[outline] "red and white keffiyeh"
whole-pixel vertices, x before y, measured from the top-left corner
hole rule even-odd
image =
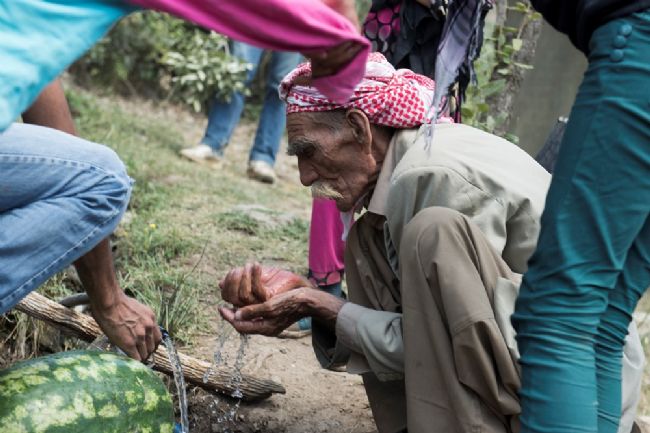
[[[280,98],[287,103],[286,113],[318,112],[352,108],[362,109],[371,123],[398,128],[413,128],[428,122],[427,114],[434,95],[434,80],[406,69],[396,70],[381,53],[372,53],[368,58],[364,77],[356,87],[349,101],[344,104],[337,104],[323,95],[315,87],[295,83],[301,77],[311,77],[311,66],[308,62],[301,64],[284,78],[279,87]],[[438,121],[448,122],[449,118]]]

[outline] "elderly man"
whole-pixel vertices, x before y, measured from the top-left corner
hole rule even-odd
[[[381,55],[371,55],[365,76],[349,103],[338,106],[309,86],[310,66],[302,65],[283,80],[280,91],[288,106],[289,153],[297,156],[302,183],[318,194],[334,198],[343,214],[361,213],[348,232],[345,262],[349,295],[349,303],[312,288],[302,278],[282,270],[252,265],[232,270],[221,283],[222,295],[238,309],[221,308],[221,315],[241,332],[275,335],[295,320],[308,315],[314,317],[314,348],[321,365],[330,367],[346,363],[348,372],[361,373],[379,432],[518,432],[520,407],[517,393],[520,381],[514,337],[508,320],[526,262],[535,247],[542,209],[550,175],[522,150],[505,140],[465,125],[437,124],[430,145],[423,125],[431,101],[433,81],[406,70],[395,71]],[[632,419],[638,393],[638,384],[625,391]],[[643,363],[637,336],[633,361]]]

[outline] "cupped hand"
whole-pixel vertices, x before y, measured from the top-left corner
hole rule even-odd
[[[236,307],[240,307],[248,305],[262,303],[270,299],[279,294],[301,287],[309,287],[311,285],[307,279],[289,271],[274,267],[262,266],[257,263],[249,263],[242,267],[232,269],[219,284],[221,291],[221,295],[223,300],[232,304]]]
[[[161,331],[157,325],[155,316],[152,310],[136,300],[121,293],[118,299],[112,306],[100,308],[92,307],[93,316],[100,327],[110,341],[121,349],[129,356],[140,361],[146,360],[156,349],[162,338]]]
[[[219,307],[219,311],[223,319],[230,323],[239,333],[246,334],[257,334],[269,336],[276,336],[295,322],[307,315],[302,289],[298,289],[279,294],[262,303],[246,306],[238,309],[234,309],[225,307]]]

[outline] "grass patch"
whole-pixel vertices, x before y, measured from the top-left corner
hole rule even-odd
[[[245,213],[237,211],[230,211],[219,214],[217,219],[218,223],[225,229],[244,233],[244,234],[253,236],[258,234],[261,228],[260,223]]]
[[[69,99],[75,113],[81,136],[106,144],[113,148],[125,162],[129,174],[135,181],[128,212],[129,217],[120,225],[114,240],[116,267],[124,290],[154,309],[161,325],[166,328],[175,339],[188,343],[194,335],[205,330],[207,319],[199,303],[199,283],[189,274],[191,270],[174,267],[171,262],[185,258],[201,248],[194,238],[183,233],[169,215],[171,205],[180,200],[185,192],[181,184],[165,180],[176,173],[174,165],[178,162],[175,153],[182,140],[177,132],[168,124],[142,116],[134,116],[118,108],[100,105],[92,95],[77,90],[68,92]]]
[[[305,220],[298,218],[294,218],[288,223],[272,230],[267,233],[267,237],[281,241],[286,241],[304,243],[308,242],[309,224]]]
[[[139,266],[129,266],[121,275],[122,285],[127,294],[150,306],[156,314],[159,325],[165,328],[175,340],[190,343],[197,330],[197,318],[205,318],[200,303],[200,295],[196,281],[190,273],[175,268],[169,263],[151,259]]]

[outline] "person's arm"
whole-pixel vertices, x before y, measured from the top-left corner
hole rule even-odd
[[[76,136],[76,131],[73,119],[60,80],[56,79],[43,90],[31,106],[22,114],[23,122],[53,128]]]
[[[370,50],[370,43],[359,33],[358,26],[342,15],[351,16],[351,0],[326,0],[332,7],[320,0],[302,0],[298,2],[291,0],[240,0],[236,1],[194,0],[173,1],[169,0],[130,0],[130,3],[146,8],[163,11],[248,44],[274,50],[300,52],[312,60],[313,85],[329,98],[337,102],[345,103],[364,74],[367,56]]]
[[[206,0],[149,0],[72,2],[60,0],[24,2],[4,2],[0,12],[0,59],[4,59],[0,72],[0,132],[6,129],[35,99],[45,86],[100,39],[117,20],[140,7],[163,11],[236,39],[259,47],[283,51],[301,52],[315,61],[313,68],[315,86],[332,99],[345,103],[363,76],[370,44],[350,22],[318,0],[250,0],[228,1]],[[349,14],[344,7],[341,12]]]
[[[223,318],[227,321],[239,332],[245,334],[257,334],[271,336],[276,336],[299,319],[310,316],[330,330],[335,330],[337,316],[346,301],[320,290],[308,287],[301,287],[277,295],[262,303],[252,304],[238,308],[219,307],[219,311]]]
[[[137,360],[144,360],[155,350],[162,337],[152,310],[134,299],[126,296],[119,285],[115,272],[109,240],[103,240],[89,252],[77,260],[74,264],[84,287],[89,297],[94,318],[107,337],[128,355]],[[45,88],[29,109],[23,113],[23,122],[60,130],[75,135],[74,122],[60,81],[57,79]]]
[[[335,334],[339,342],[351,350],[363,356],[367,362],[369,367],[377,376],[381,380],[393,380],[404,373],[404,347],[402,331],[402,314],[371,309],[351,303],[346,303],[339,313],[336,325]]]
[[[332,347],[321,347],[319,361],[326,367],[331,364],[340,362],[347,357],[346,350],[339,345],[339,341],[347,348],[365,357],[371,369],[381,378],[392,379],[403,372],[403,348],[401,314],[379,311],[359,306],[320,290],[304,286],[304,279],[292,273],[274,268],[262,268],[257,264],[231,270],[220,284],[223,299],[241,308],[219,307],[220,315],[240,333],[276,336],[293,323],[304,317],[311,316],[313,320],[313,329],[329,334],[333,338],[325,338],[321,341],[330,341]]]
[[[161,331],[157,325],[155,315],[149,307],[126,295],[119,285],[113,264],[112,254],[109,241],[105,239],[74,263],[85,290],[89,297],[93,316],[106,336],[129,356],[137,360],[145,360],[154,352],[162,338]]]
[[[312,316],[313,327],[335,336],[329,349],[321,352],[329,354],[318,358],[324,367],[338,362],[345,357],[346,348],[364,356],[370,369],[382,380],[393,380],[404,372],[404,356],[401,314],[374,310],[351,303],[318,289],[303,287],[280,294],[263,303],[250,305],[236,309],[219,307],[220,315],[242,334],[258,334],[270,336],[276,336],[293,323],[304,317]]]

